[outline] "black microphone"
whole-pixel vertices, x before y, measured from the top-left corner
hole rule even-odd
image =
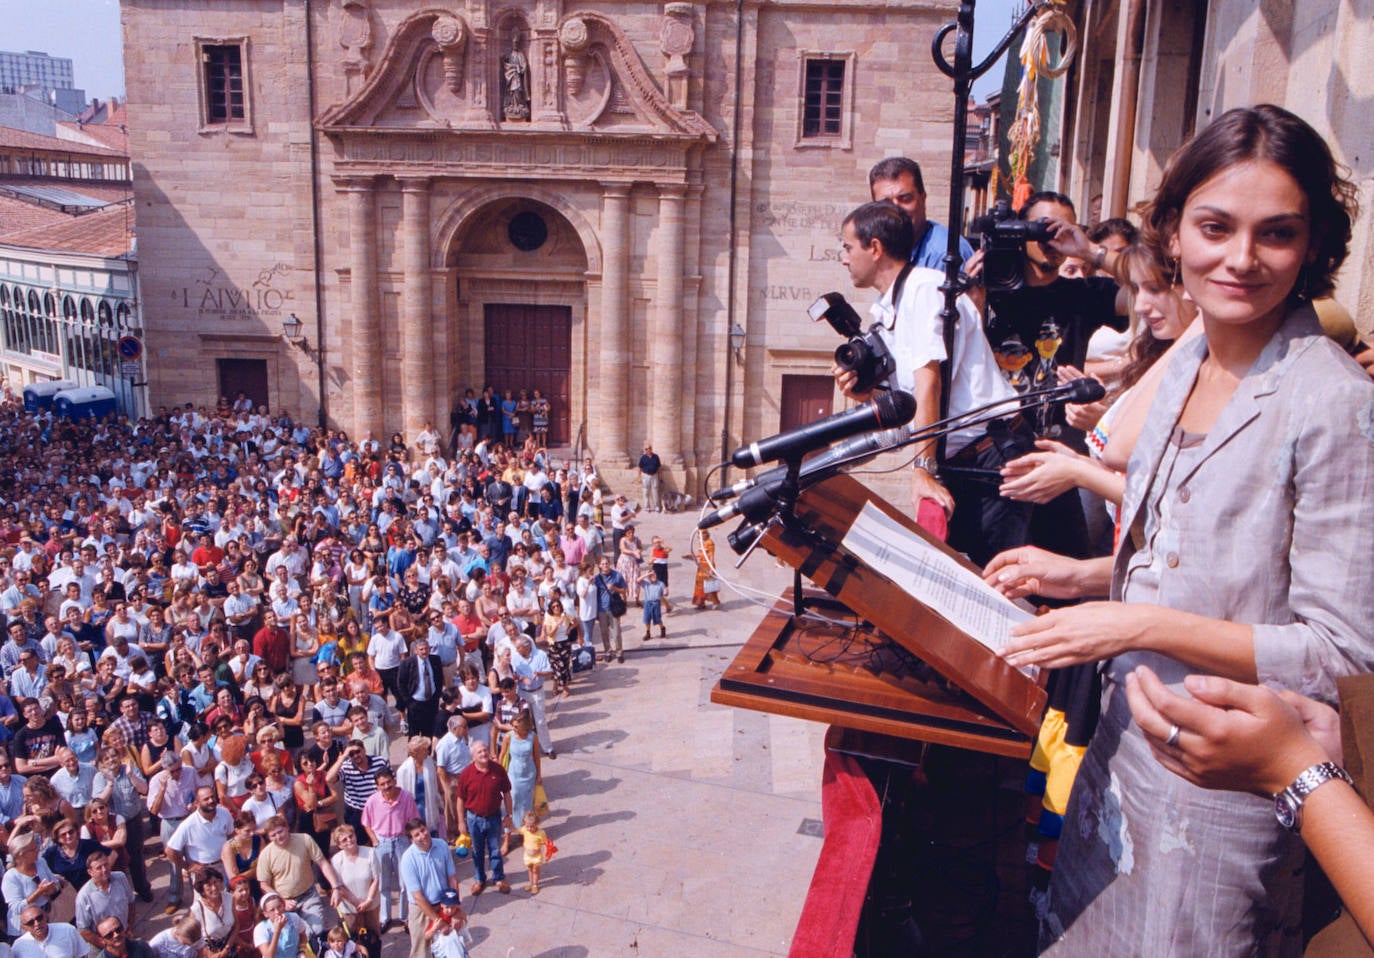
[[[799,475],[803,481],[838,464],[853,465],[865,458],[899,446],[906,435],[905,431],[895,436],[892,430],[876,430],[840,442],[803,463]],[[730,486],[722,488],[708,494],[709,501],[717,503],[730,500],[760,485],[773,483],[785,476],[786,466],[779,466],[762,473],[752,479],[746,478]]]
[[[1062,400],[1058,396],[1054,396],[1055,401],[1061,401],[1070,404],[1087,404],[1099,401],[1106,396],[1106,387],[1095,378],[1083,377],[1071,381],[1058,388],[1064,392]]]
[[[773,481],[745,491],[733,502],[705,515],[697,524],[697,529],[708,529],[728,521],[736,516],[743,515],[751,522],[756,522],[770,512],[776,505],[777,496],[784,483],[784,478],[780,477]]]
[[[869,430],[890,428],[908,423],[915,416],[916,404],[914,396],[906,392],[895,391],[883,393],[870,402],[797,428],[739,448],[733,453],[731,463],[738,468],[750,468],[769,461],[802,456],[816,449]]]

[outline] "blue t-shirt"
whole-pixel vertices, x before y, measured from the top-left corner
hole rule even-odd
[[[946,253],[948,241],[948,231],[945,226],[933,221],[927,220],[924,234],[918,239],[910,261],[915,265],[944,271],[943,258]],[[959,240],[960,255],[964,264],[972,256],[973,250],[969,243],[961,236]]]

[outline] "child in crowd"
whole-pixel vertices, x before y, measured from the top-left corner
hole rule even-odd
[[[436,906],[440,917],[427,923],[425,932],[434,958],[469,958],[465,928],[467,917],[461,906],[458,893],[450,889],[444,889]]]
[[[644,627],[644,640],[649,640],[651,627],[657,624],[660,637],[667,637],[666,628],[663,623],[662,609],[666,588],[658,578],[656,571],[651,567],[649,571],[640,577],[640,596],[642,603],[642,616]]]
[[[157,958],[197,958],[201,953],[204,946],[202,927],[198,920],[188,915],[180,920],[176,925],[160,932],[149,941],[149,945]]]
[[[547,835],[539,826],[538,816],[532,810],[525,813],[520,831],[523,838],[524,858],[529,877],[529,890],[531,894],[538,894],[540,873],[545,857],[545,847],[547,843]]]
[[[348,931],[343,925],[336,925],[327,934],[327,946],[323,958],[368,958],[368,952],[366,948],[351,940]]]

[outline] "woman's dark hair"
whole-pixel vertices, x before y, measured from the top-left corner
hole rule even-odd
[[[1177,151],[1169,161],[1154,199],[1143,207],[1142,240],[1158,249],[1166,260],[1169,243],[1177,232],[1182,209],[1189,196],[1201,185],[1228,168],[1253,160],[1266,160],[1282,168],[1295,181],[1308,200],[1313,262],[1305,268],[1306,280],[1293,294],[1312,299],[1332,292],[1334,276],[1348,255],[1352,221],[1359,211],[1355,189],[1333,157],[1327,143],[1306,121],[1276,105],[1265,104],[1229,110]]]
[[[193,888],[197,894],[203,894],[206,886],[211,880],[217,880],[222,886],[225,880],[223,875],[218,869],[202,867],[192,869],[193,877]]]

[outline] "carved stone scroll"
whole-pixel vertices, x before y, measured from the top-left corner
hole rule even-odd
[[[467,34],[463,21],[455,17],[441,16],[434,21],[431,31],[431,36],[439,48],[443,58],[443,67],[446,85],[452,93],[461,95],[464,63],[464,50]]]

